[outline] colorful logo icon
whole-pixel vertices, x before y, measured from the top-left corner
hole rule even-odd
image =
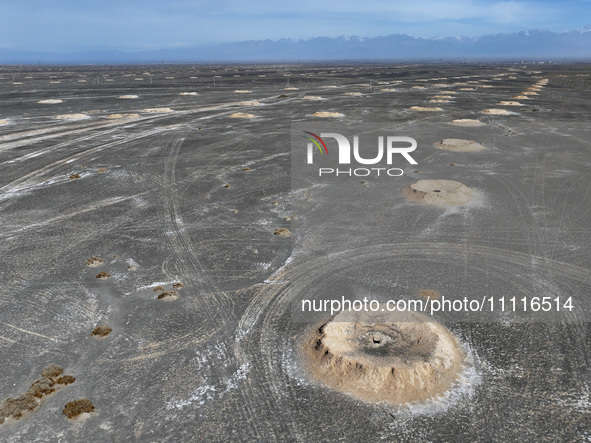
[[[302,136],[305,138],[313,142],[318,148],[321,154],[322,155],[325,151],[328,156],[328,151],[326,145],[322,139],[317,135],[311,132],[307,131],[302,131],[305,133],[310,135],[314,137],[314,138],[306,136]],[[324,152],[323,152],[322,147],[325,147],[324,148]],[[320,144],[323,144],[321,148]]]

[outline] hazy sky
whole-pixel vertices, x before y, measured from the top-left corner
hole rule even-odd
[[[310,0],[260,0],[254,1],[224,0],[206,1],[184,0],[0,0],[0,47],[27,50],[65,50],[105,48],[126,50],[163,48],[232,41],[350,35],[373,36],[401,33],[419,37],[452,36],[469,36],[534,29],[545,29],[558,32],[577,29],[591,23],[591,0],[569,1],[495,1],[473,0],[446,1],[344,0],[332,1]]]

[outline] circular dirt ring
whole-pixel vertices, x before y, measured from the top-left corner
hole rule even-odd
[[[480,120],[472,119],[457,119],[452,121],[449,124],[457,126],[475,127],[484,126],[487,124],[479,121]]]
[[[318,412],[310,407],[312,397],[320,399],[320,408],[336,404],[343,408],[358,408],[360,400],[324,386],[310,371],[309,342],[321,325],[327,324],[332,318],[324,312],[301,312],[302,301],[313,299],[335,299],[371,274],[371,282],[367,287],[368,293],[375,293],[380,300],[392,299],[396,295],[391,288],[383,288],[382,283],[394,275],[401,277],[398,287],[409,288],[408,297],[414,297],[420,288],[442,289],[447,286],[454,289],[454,295],[446,292],[445,297],[461,297],[483,290],[481,281],[483,272],[491,274],[486,296],[512,292],[518,297],[531,295],[530,288],[539,284],[540,276],[552,276],[554,283],[541,285],[537,296],[555,296],[558,289],[569,295],[581,294],[580,287],[590,288],[591,277],[587,268],[552,260],[535,259],[537,271],[532,273],[532,254],[471,244],[469,248],[461,243],[408,242],[392,244],[370,245],[359,248],[348,248],[330,255],[330,261],[325,253],[314,257],[297,258],[269,279],[273,284],[261,285],[237,324],[236,358],[236,365],[249,364],[265,371],[265,377],[250,377],[251,383],[244,383],[244,390],[256,398],[269,399],[271,404],[286,404],[309,411],[312,420]],[[467,355],[459,378],[443,395],[425,402],[430,415],[437,421],[437,412],[449,411],[449,407],[471,404],[466,395],[474,395],[482,380],[480,359],[474,349],[489,349],[493,352],[504,352],[498,343],[489,341],[487,337],[477,335],[473,342],[465,342],[464,338],[473,334],[473,315],[463,316],[467,321],[459,321],[455,314],[451,316],[437,316],[455,324],[453,330]],[[568,322],[584,320],[591,308],[583,296],[572,313],[567,316]],[[292,418],[294,409],[278,408],[277,415],[286,422]],[[496,310],[487,321],[505,322],[506,314]],[[463,272],[449,273],[450,263],[465,263]],[[147,324],[142,332],[155,335],[153,325]],[[511,380],[503,380],[501,386],[512,389]],[[539,321],[538,313],[530,313],[534,323]],[[400,404],[401,411],[406,410],[406,405]]]
[[[331,117],[342,117],[343,115],[342,113],[334,112],[319,111],[312,114],[312,116],[317,117],[324,117],[322,118]]]
[[[455,336],[443,326],[418,313],[405,311],[390,313],[386,317],[369,312],[344,312],[336,315],[333,319],[316,330],[314,335],[307,345],[307,354],[310,363],[309,370],[326,385],[353,395],[363,400],[372,402],[409,403],[419,402],[441,395],[452,386],[462,369],[465,354]]]
[[[440,180],[421,180],[408,186],[403,189],[403,193],[407,199],[422,203],[439,206],[455,206],[468,204],[472,198],[473,190],[459,182],[450,180],[438,179]]]
[[[254,114],[239,112],[235,112],[237,113],[230,114],[229,117],[232,118],[245,118],[247,119],[256,117],[254,115]]]
[[[491,115],[507,115],[512,114],[512,113],[504,109],[485,109],[481,111],[481,113]]]
[[[434,144],[434,147],[440,149],[458,152],[474,152],[483,150],[487,149],[482,145],[472,140],[458,139],[448,138],[450,139],[444,139],[441,141]]]
[[[409,108],[411,111],[428,112],[432,112],[443,111],[443,109],[439,107],[427,107],[417,106],[413,106]]]

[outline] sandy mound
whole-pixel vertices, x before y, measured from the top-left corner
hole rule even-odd
[[[398,90],[394,88],[384,88],[386,89],[381,89],[382,92],[395,92]]]
[[[99,257],[92,257],[86,260],[86,266],[93,267],[97,267],[102,265],[106,262],[105,261],[103,258]]]
[[[288,87],[284,88],[284,90],[299,90],[299,88],[293,87]]]
[[[525,95],[516,95],[511,97],[513,99],[529,99],[529,97]]]
[[[352,96],[361,96],[364,95],[360,92],[347,92],[343,95]]]
[[[38,101],[39,104],[54,104],[63,103],[63,100],[59,99],[46,99]]]
[[[253,91],[249,90],[234,90],[234,93],[250,93]]]
[[[167,291],[169,292],[164,292],[159,295],[158,295],[157,299],[167,301],[173,301],[177,299],[178,299],[178,293],[175,291]]]
[[[457,126],[475,127],[482,126],[486,125],[486,124],[474,119],[458,119],[451,121],[449,124]]]
[[[473,191],[461,183],[456,181],[440,179],[441,180],[421,180],[403,189],[403,194],[410,200],[428,204],[441,206],[452,205],[463,205],[469,203],[472,197]]]
[[[452,386],[461,371],[465,356],[457,339],[443,326],[418,313],[410,312],[397,312],[382,316],[369,312],[341,312],[329,322],[319,328],[304,349],[311,373],[330,387],[346,392],[364,400],[374,402],[384,401],[397,404],[419,402],[441,395]]]
[[[93,404],[89,399],[84,398],[82,399],[75,400],[66,404],[62,412],[68,419],[74,419],[83,414],[92,412],[96,409]]]
[[[200,95],[196,92],[182,92],[178,95],[187,96],[193,96]]]
[[[449,103],[450,101],[446,99],[441,99],[435,98],[437,99],[430,99],[429,102],[434,103]]]
[[[315,117],[340,117],[344,115],[342,113],[334,112],[332,112],[320,111],[313,114],[311,114]]]
[[[0,120],[0,125],[5,125],[10,123],[10,121],[8,120]]]
[[[112,331],[113,330],[110,326],[106,325],[99,325],[92,331],[91,336],[100,338],[108,336]]]
[[[102,280],[106,280],[110,278],[111,276],[112,275],[107,272],[103,271],[97,274],[95,278]]]
[[[251,101],[244,101],[239,103],[239,105],[246,106],[257,106],[261,105],[261,103],[255,100]]]
[[[482,150],[486,149],[484,146],[472,140],[456,139],[450,138],[448,139],[444,139],[440,142],[435,143],[434,147],[441,149],[459,152],[473,152]]]
[[[307,100],[322,100],[322,97],[318,96],[305,96],[303,97],[302,98],[302,99]]]
[[[512,113],[508,111],[503,109],[485,109],[481,111],[481,113],[491,115],[508,115]]]
[[[415,111],[427,112],[432,111],[443,111],[443,109],[438,107],[428,107],[416,106],[412,106],[410,109],[410,110]]]
[[[501,101],[497,103],[498,105],[515,106],[522,106],[522,104],[516,101]]]
[[[460,91],[471,91],[475,90],[475,88],[467,87],[463,87],[465,88],[459,88]]]
[[[289,229],[283,228],[279,228],[275,230],[274,235],[277,235],[283,237],[289,237],[291,236],[291,232]]]
[[[77,113],[75,114],[67,114],[59,115],[55,117],[56,119],[65,120],[73,120],[88,119],[91,117],[87,115],[81,113]]]
[[[122,95],[117,98],[121,99],[135,99],[140,98],[136,95]]]
[[[435,95],[434,97],[433,95],[433,99],[446,99],[453,98],[453,96],[451,95]]]
[[[426,87],[424,86],[412,86],[412,89],[426,89]]]
[[[142,112],[151,113],[166,113],[175,112],[170,108],[166,107],[162,107],[160,108],[151,108],[143,109]]]
[[[229,117],[234,118],[252,118],[256,117],[252,114],[246,113],[239,112],[231,114],[230,113]]]
[[[538,95],[537,92],[529,91],[526,91],[522,92],[522,94],[527,96],[534,95]]]
[[[75,377],[68,375],[60,375],[64,372],[61,367],[54,364],[51,364],[41,371],[41,378],[32,383],[26,393],[22,394],[15,398],[9,397],[0,403],[0,426],[7,419],[19,420],[25,415],[37,409],[41,404],[42,399],[63,387],[76,381]]]

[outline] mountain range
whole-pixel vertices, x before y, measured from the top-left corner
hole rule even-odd
[[[0,64],[105,63],[120,64],[146,63],[269,62],[356,61],[450,61],[475,60],[586,61],[591,60],[591,24],[582,29],[560,33],[541,30],[524,31],[508,34],[498,34],[469,37],[417,38],[402,34],[365,38],[355,36],[323,37],[296,40],[288,39],[251,41],[145,51],[93,50],[69,52],[41,52],[0,49]]]

